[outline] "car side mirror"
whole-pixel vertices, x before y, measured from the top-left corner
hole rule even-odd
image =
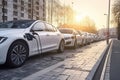
[[[32,32],[33,35],[37,35],[38,34],[34,31],[36,30],[31,29],[30,32]]]

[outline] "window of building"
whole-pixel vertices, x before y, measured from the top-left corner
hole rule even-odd
[[[13,18],[13,20],[19,20],[17,18]]]
[[[21,13],[21,17],[24,17],[24,13]]]
[[[27,4],[29,5],[27,6],[31,8],[31,4]]]
[[[7,1],[4,1],[4,6],[7,6]]]
[[[17,11],[13,11],[13,15],[16,16],[18,16],[18,12]]]
[[[30,2],[31,2],[31,0],[27,0]]]
[[[24,1],[22,0],[21,3],[21,5],[24,5]]]
[[[13,2],[17,2],[17,0],[13,0]]]
[[[7,13],[7,9],[5,8],[4,10],[2,7],[3,12],[6,13]]]
[[[28,18],[31,19],[32,18],[31,15],[28,15]]]
[[[45,13],[43,13],[43,17],[45,17]]]
[[[31,13],[31,9],[30,10],[29,8],[28,13]]]
[[[39,2],[37,0],[36,4],[39,5]]]
[[[16,9],[19,7],[15,4],[13,4],[13,8]]]
[[[36,15],[39,15],[39,12],[36,12]]]
[[[40,7],[36,6],[36,10],[39,10],[39,8]]]
[[[4,16],[4,20],[7,21],[7,16]]]
[[[7,13],[7,9],[4,9],[4,13]]]
[[[24,7],[21,7],[21,11],[24,11]]]

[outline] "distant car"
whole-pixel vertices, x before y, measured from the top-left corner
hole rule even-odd
[[[76,47],[82,43],[82,41],[81,37],[77,31],[71,28],[59,28],[59,31],[64,34],[65,44],[66,47],[70,46],[68,47],[78,48]]]
[[[59,52],[63,52],[64,50],[64,37],[59,31],[59,30],[54,27],[54,26],[47,23],[43,21],[37,20],[20,20],[16,21],[10,21],[0,24],[0,64],[4,64],[5,63],[10,66],[13,67],[18,67],[24,64],[25,62],[28,57],[36,54],[40,54],[46,52],[54,50],[57,50]]]

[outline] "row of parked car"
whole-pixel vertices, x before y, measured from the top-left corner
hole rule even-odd
[[[59,30],[64,36],[65,42],[65,46],[73,47],[74,48],[78,48],[76,47],[81,46],[92,43],[93,42],[94,42],[104,39],[104,37],[99,36],[95,34],[81,31],[80,30],[76,30],[71,28],[59,28]]]
[[[37,20],[18,20],[16,21],[9,21],[4,23],[0,23],[0,64],[6,64],[11,67],[19,67],[23,65],[28,57],[34,55],[43,53],[55,50],[60,53],[64,51],[65,46],[70,46],[74,48],[75,48],[78,46],[87,44],[92,42],[97,41],[99,40],[97,35],[84,32],[73,30],[75,29],[61,28],[59,30],[55,27],[54,26],[43,21]]]

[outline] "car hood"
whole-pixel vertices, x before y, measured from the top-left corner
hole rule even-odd
[[[65,38],[68,37],[70,37],[74,35],[72,34],[63,34]]]
[[[0,36],[7,36],[16,34],[23,33],[25,29],[0,29]]]
[[[64,35],[64,39],[67,40],[68,39],[72,39],[70,38],[74,35],[72,34],[62,34]]]

